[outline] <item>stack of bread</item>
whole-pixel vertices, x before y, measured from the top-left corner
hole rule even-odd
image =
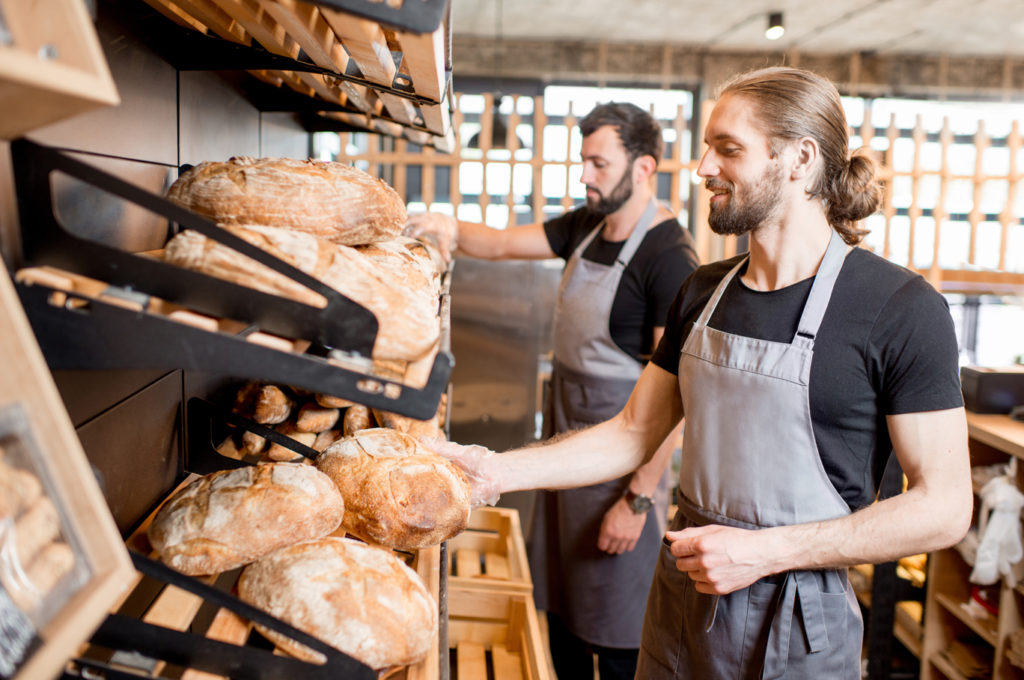
[[[222,163],[205,162],[183,173],[167,193],[169,199],[216,222],[222,228],[317,279],[373,312],[380,325],[373,353],[374,359],[412,361],[426,357],[439,341],[438,298],[444,261],[430,245],[400,236],[407,216],[401,198],[387,184],[357,169],[341,163],[238,157]],[[263,265],[193,231],[184,231],[168,242],[163,258],[170,263],[313,306],[324,306],[323,297]]]
[[[0,448],[0,582],[14,603],[25,613],[32,613],[54,588],[63,576],[71,571],[75,563],[74,551],[61,539],[60,517],[54,503],[44,494],[38,478],[29,471],[8,464]]]

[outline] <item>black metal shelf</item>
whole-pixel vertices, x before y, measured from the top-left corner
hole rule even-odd
[[[374,314],[319,281],[189,211],[54,150],[22,139],[11,144],[25,262],[32,266],[50,266],[111,284],[110,293],[146,301],[150,295],[201,313],[242,322],[248,327],[236,335],[190,327],[158,314],[140,311],[43,285],[15,285],[50,369],[166,368],[192,370],[293,385],[421,420],[434,416],[455,362],[450,350],[450,327],[445,300],[440,303],[441,348],[433,363],[426,386],[419,389],[372,374],[370,357],[378,329]],[[323,310],[75,237],[60,225],[55,215],[49,174],[59,171],[169,219],[181,228],[192,229],[247,256],[323,296],[328,301]],[[308,353],[286,352],[247,342],[246,337],[254,330],[313,342]]]

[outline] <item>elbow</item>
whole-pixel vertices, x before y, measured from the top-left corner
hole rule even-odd
[[[973,492],[969,484],[965,492],[958,490],[955,499],[949,498],[946,506],[948,509],[942,525],[938,539],[941,544],[938,548],[945,548],[955,545],[961,541],[970,529],[973,513]]]

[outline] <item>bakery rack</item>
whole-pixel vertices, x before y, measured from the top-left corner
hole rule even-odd
[[[445,289],[439,305],[440,342],[437,353],[423,369],[425,385],[412,386],[373,373],[370,356],[378,330],[374,314],[317,280],[183,208],[49,148],[21,139],[11,144],[24,258],[29,267],[15,274],[18,294],[51,370],[149,368],[194,370],[291,385],[421,420],[434,416],[455,362],[450,350],[450,302]],[[326,306],[316,308],[163,263],[151,257],[128,253],[74,235],[62,227],[55,213],[50,176],[59,172],[167,218],[180,229],[193,229],[282,274],[324,297]]]
[[[307,131],[367,131],[398,137],[449,153],[455,146],[451,120],[451,20],[449,0],[409,0],[401,3],[362,0],[145,0],[159,15],[136,12],[137,33],[177,70],[249,71],[243,90],[258,110],[297,112]]]

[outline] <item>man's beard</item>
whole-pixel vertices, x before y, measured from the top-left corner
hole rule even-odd
[[[707,188],[727,188],[731,193],[724,206],[713,202],[710,207],[709,226],[713,232],[720,235],[742,235],[756,230],[772,218],[781,202],[782,186],[782,167],[776,163],[766,168],[759,179],[754,183],[741,204],[735,191],[735,185],[711,178],[706,181]]]
[[[586,186],[589,190],[597,192],[600,197],[596,201],[587,196],[587,205],[590,210],[602,216],[606,216],[615,212],[631,198],[633,192],[631,172],[632,163],[624,172],[620,181],[607,197],[603,196],[599,190],[591,186]]]

